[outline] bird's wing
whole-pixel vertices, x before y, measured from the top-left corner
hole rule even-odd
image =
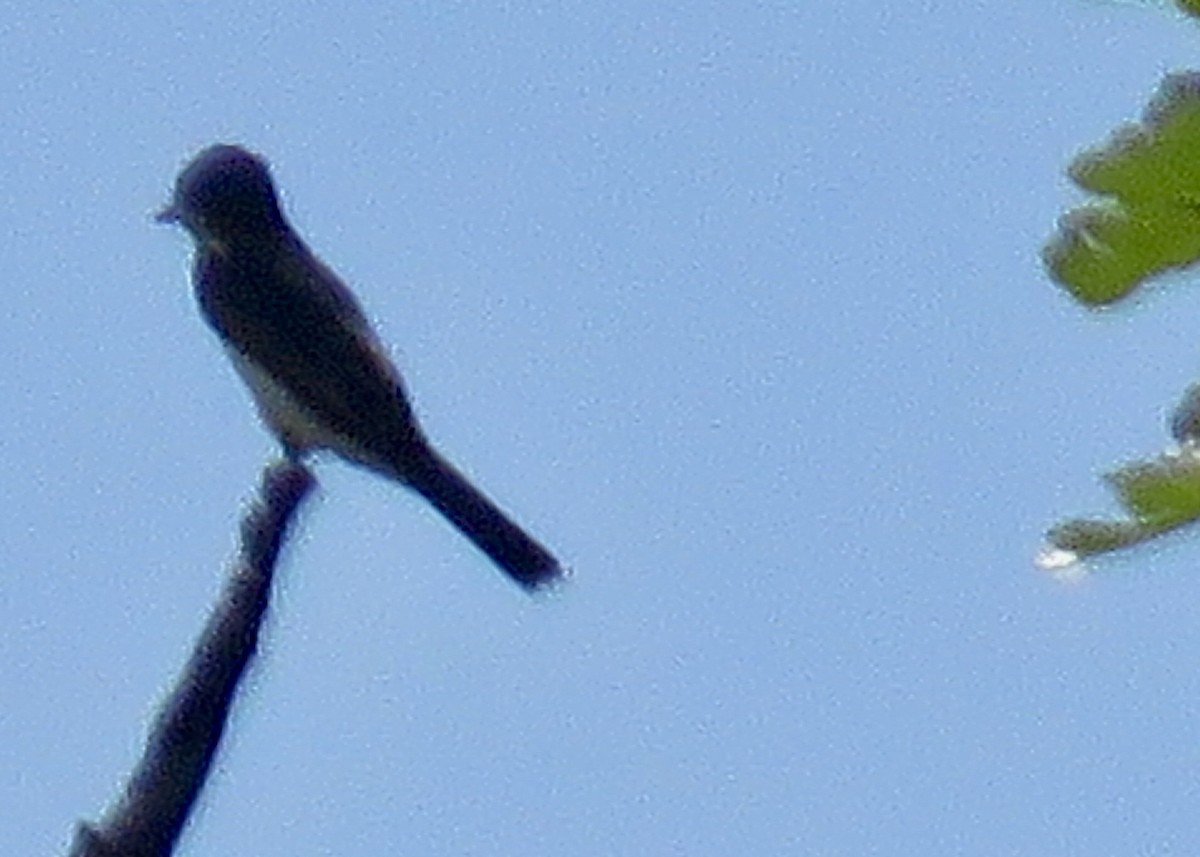
[[[338,450],[353,457],[387,461],[418,431],[398,373],[386,355],[353,296],[341,281],[297,240],[271,252],[228,253],[213,247],[199,259],[196,280],[198,300],[208,321],[242,357],[269,376],[315,421],[360,448]]]

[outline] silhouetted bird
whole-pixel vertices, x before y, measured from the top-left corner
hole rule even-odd
[[[179,175],[172,203],[157,219],[183,225],[195,239],[194,289],[205,318],[222,339],[233,362],[253,394],[262,417],[281,441],[287,455],[296,458],[311,450],[328,449],[416,490],[520,584],[530,589],[551,581],[562,573],[554,556],[512,521],[431,446],[414,415],[401,378],[368,323],[359,304],[341,280],[312,253],[283,216],[266,162],[258,156],[238,146],[216,145],[200,153]]]

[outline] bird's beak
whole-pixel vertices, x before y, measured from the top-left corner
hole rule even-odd
[[[154,219],[156,223],[172,225],[180,223],[182,219],[181,213],[176,205],[172,203],[155,215]]]

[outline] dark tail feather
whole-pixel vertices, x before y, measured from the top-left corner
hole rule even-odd
[[[419,462],[408,462],[404,468],[405,482],[424,497],[510,576],[525,588],[532,589],[550,582],[561,574],[561,568],[553,555],[510,519],[498,507],[434,450],[430,448]]]

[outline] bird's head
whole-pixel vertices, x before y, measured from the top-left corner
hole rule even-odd
[[[171,204],[156,216],[159,222],[182,224],[200,241],[224,241],[236,239],[239,235],[256,234],[277,229],[285,225],[267,163],[259,156],[241,147],[232,145],[214,145],[199,153],[179,175]]]

